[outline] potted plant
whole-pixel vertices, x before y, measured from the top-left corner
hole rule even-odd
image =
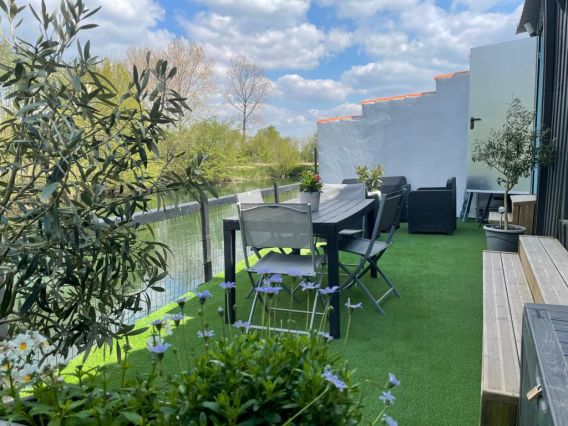
[[[519,225],[510,224],[507,213],[509,206],[508,200],[509,192],[513,189],[520,179],[528,177],[534,167],[548,164],[553,159],[553,150],[549,144],[537,144],[537,141],[543,141],[548,135],[548,131],[535,129],[534,123],[535,115],[524,107],[519,99],[515,98],[511,103],[506,116],[505,122],[500,130],[491,130],[489,136],[483,140],[477,142],[473,150],[472,161],[477,162],[483,162],[491,169],[497,170],[500,174],[496,182],[504,188],[504,198],[503,219],[499,225],[484,225],[488,250],[505,251],[517,251],[519,235],[525,233],[525,228]]]
[[[320,175],[314,173],[310,171],[305,171],[301,174],[300,181],[300,192],[299,197],[300,203],[305,203],[311,205],[311,211],[314,212],[319,210],[320,196],[323,185]]]
[[[379,164],[370,169],[366,165],[362,165],[356,166],[355,171],[358,181],[365,184],[369,196],[376,196],[380,195],[380,189],[382,186],[382,177],[384,174],[384,165]]]

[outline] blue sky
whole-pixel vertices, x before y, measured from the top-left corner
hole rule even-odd
[[[272,82],[272,92],[259,115],[256,127],[275,125],[286,135],[301,137],[314,133],[317,119],[339,115],[352,115],[360,113],[360,100],[435,89],[433,75],[468,69],[469,48],[515,39],[516,24],[520,15],[523,0],[180,0],[84,0],[88,6],[102,5],[103,9],[95,20],[101,27],[90,32],[93,48],[100,54],[119,59],[130,45],[161,45],[176,37],[181,37],[201,45],[214,62],[216,90],[210,94],[207,109],[200,112],[202,116],[214,116],[228,120],[234,119],[234,113],[221,96],[228,63],[236,57],[243,55],[263,67]],[[59,1],[49,0],[54,8]]]

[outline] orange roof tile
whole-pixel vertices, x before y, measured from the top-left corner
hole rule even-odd
[[[466,70],[464,71],[460,71],[452,73],[441,74],[434,76],[434,78],[435,80],[451,78],[455,77],[455,76],[469,73],[470,72]]]
[[[316,122],[318,124],[336,121],[344,121],[351,120],[356,116],[338,116],[340,117],[336,117],[321,119]]]
[[[393,100],[402,100],[411,98],[415,98],[423,96],[424,95],[432,94],[436,93],[432,91],[428,91],[426,92],[420,92],[394,96],[388,97],[383,97],[372,99],[364,100],[360,103],[364,105],[367,104],[371,104],[390,101]]]

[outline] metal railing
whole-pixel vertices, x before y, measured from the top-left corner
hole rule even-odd
[[[209,281],[211,277],[223,271],[223,218],[237,216],[235,194],[203,200],[199,202],[191,202],[148,211],[134,215],[133,222],[141,224],[150,224],[156,240],[167,245],[171,252],[168,258],[168,275],[158,285],[164,288],[165,292],[147,291],[151,305],[146,309],[130,316],[128,321],[132,322],[150,313],[175,300],[205,282]],[[265,201],[274,201],[275,191],[280,202],[297,197],[299,184],[292,184],[279,187],[261,189]],[[242,250],[236,249],[236,262],[243,260]],[[141,238],[150,237],[142,232]],[[241,237],[237,234],[237,240]]]

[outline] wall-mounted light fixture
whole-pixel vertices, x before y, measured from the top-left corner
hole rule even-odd
[[[524,25],[524,27],[528,34],[532,37],[537,35],[537,33],[533,26],[531,22],[526,22]]]

